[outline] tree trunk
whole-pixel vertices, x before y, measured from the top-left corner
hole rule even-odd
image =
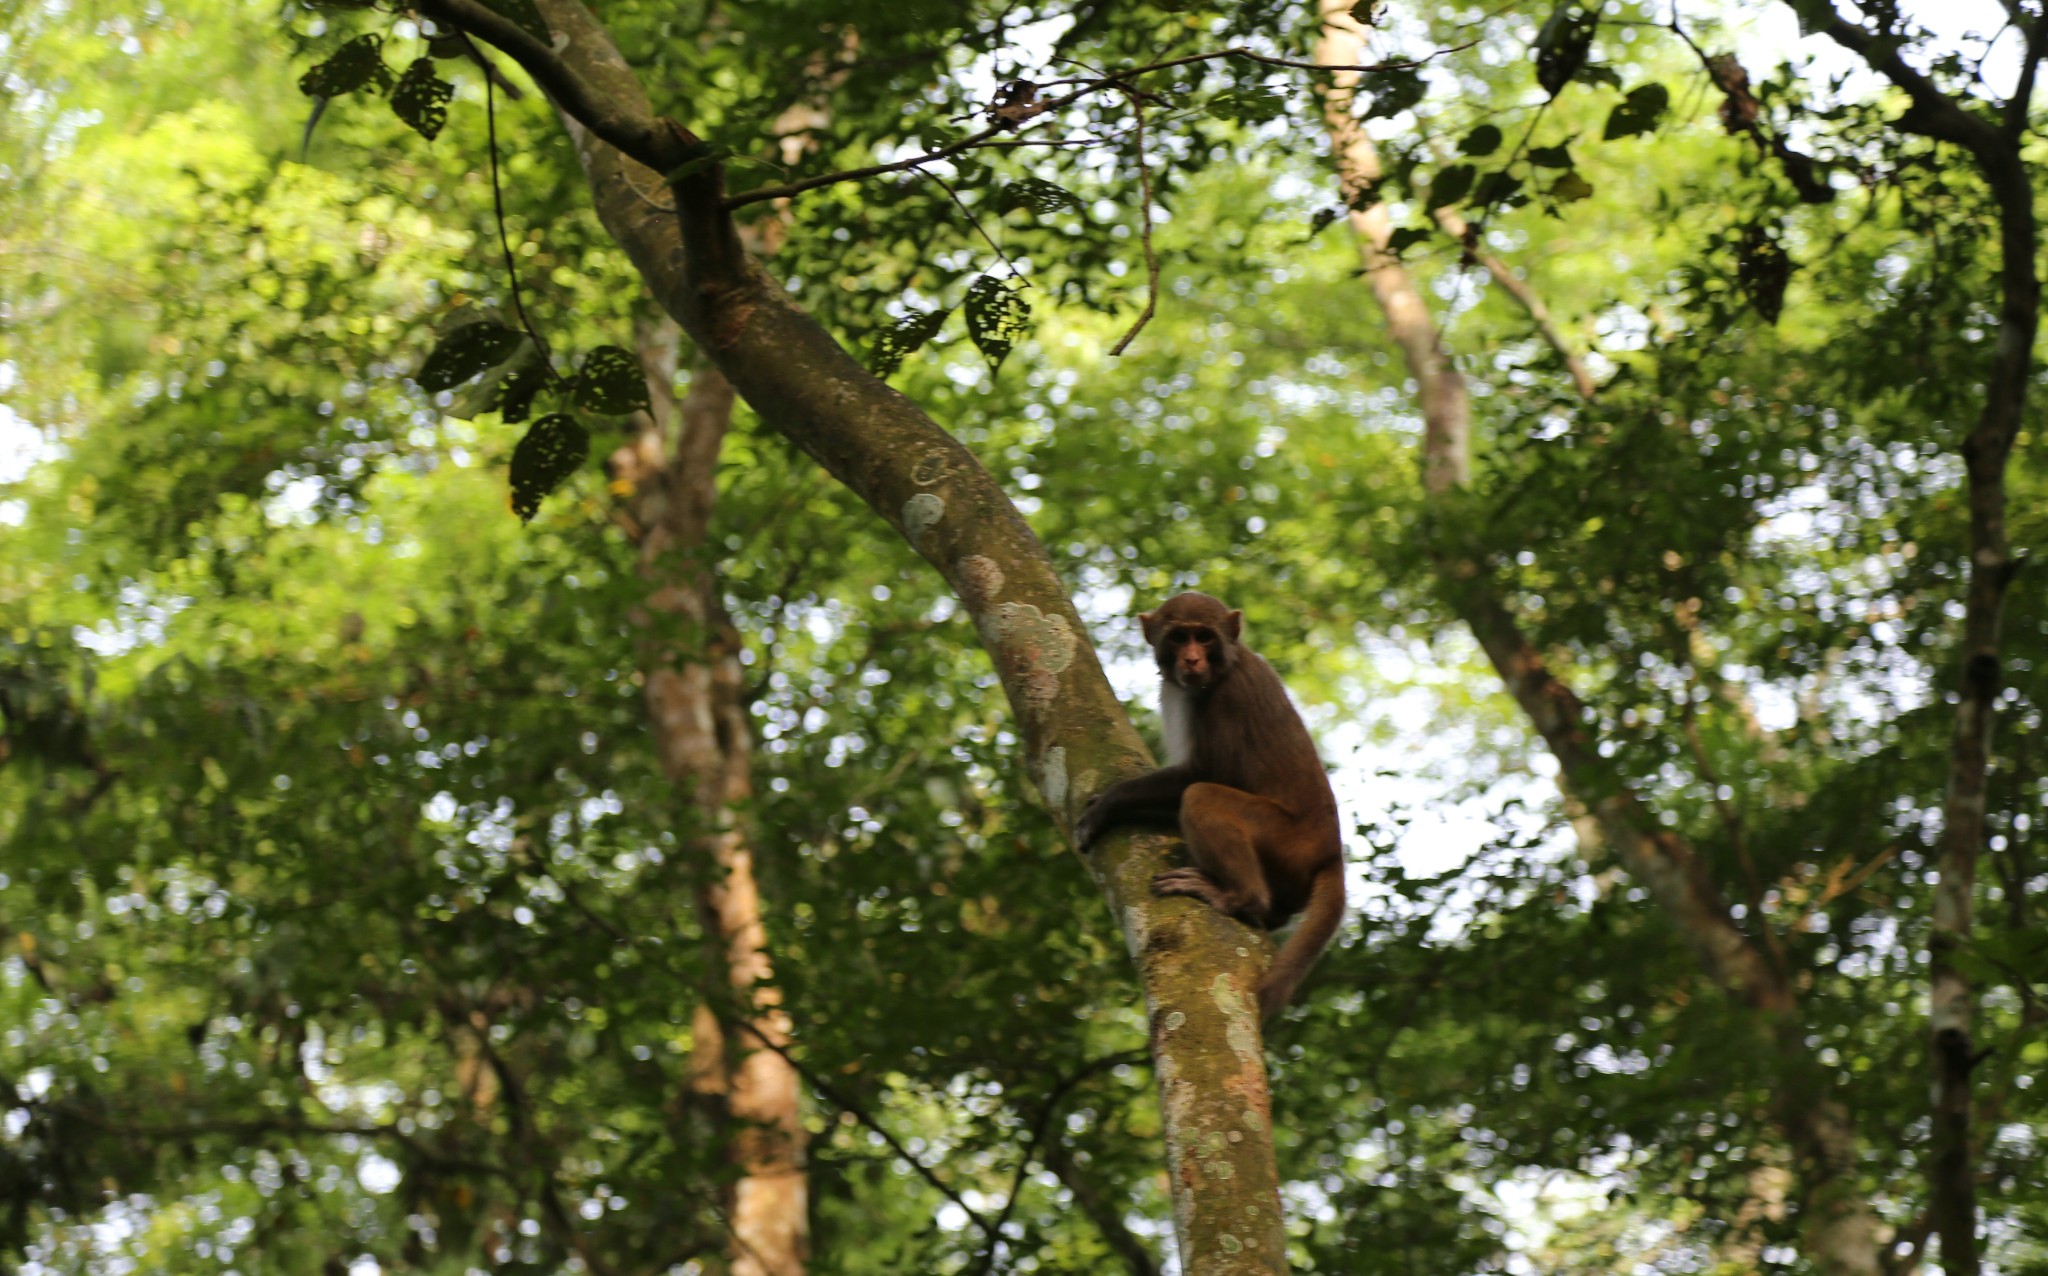
[[[715,369],[696,372],[680,406],[674,399],[679,333],[672,320],[643,321],[636,336],[653,403],[640,428],[609,460],[650,593],[637,613],[647,709],[663,771],[683,798],[684,839],[700,881],[698,910],[718,947],[727,986],[711,997],[712,1014],[698,1014],[690,1087],[721,1095],[730,1127],[726,1154],[737,1175],[726,1204],[731,1276],[802,1276],[809,1225],[798,1075],[779,1049],[788,1043],[790,1024],[775,987],[750,846],[733,813],[750,797],[751,738],[737,640],[720,604],[706,539],[716,498],[716,461],[731,418],[734,391]]]
[[[975,456],[905,397],[865,370],[747,256],[723,202],[722,171],[696,136],[653,113],[641,85],[596,18],[576,0],[537,0],[554,40],[546,45],[473,0],[430,0],[425,13],[495,45],[520,62],[551,97],[567,122],[602,221],[638,268],[651,294],[677,321],[767,424],[804,450],[869,504],[945,577],[975,621],[1013,708],[1026,759],[1050,808],[1065,828],[1089,797],[1152,762],[1110,689],[1050,558],[1005,493]],[[1259,934],[1189,899],[1155,899],[1148,888],[1172,842],[1159,835],[1117,834],[1100,843],[1089,863],[1139,969],[1146,997],[1182,1270],[1207,1276],[1285,1272],[1285,1242],[1255,988],[1271,947]]]
[[[1902,59],[1897,40],[1877,36],[1824,5],[1795,5],[1802,17],[1902,89],[1909,105],[1894,123],[1900,130],[1965,148],[1976,162],[1996,206],[2000,244],[1999,330],[1978,421],[1962,443],[1969,513],[1970,573],[1966,596],[1957,710],[1951,741],[1930,942],[1930,1050],[1933,1082],[1929,1218],[1945,1276],[1976,1276],[1980,1269],[1971,1075],[1979,1059],[1972,1038],[1974,991],[1953,957],[1972,938],[1977,860],[1986,840],[1986,792],[1996,705],[2002,683],[2001,617],[2008,589],[2018,569],[2005,529],[2006,465],[2024,419],[2038,333],[2041,290],[2037,261],[2040,246],[2034,194],[2024,153],[2038,68],[2048,47],[2048,19],[2014,10],[2014,23],[2025,43],[2017,88],[1993,120],[1976,100],[1967,108]]]
[[[1815,1095],[1797,1038],[1794,995],[1777,965],[1737,925],[1705,866],[1686,839],[1660,825],[1637,795],[1616,783],[1588,736],[1582,704],[1529,641],[1480,562],[1453,558],[1440,563],[1446,593],[1556,761],[1568,810],[1590,815],[1599,837],[1665,912],[1713,979],[1756,1011],[1758,1037],[1777,1051],[1785,1084],[1774,1114],[1794,1154],[1803,1186],[1802,1233],[1808,1257],[1829,1276],[1877,1276],[1885,1227],[1856,1191],[1854,1129],[1847,1110],[1834,1098]],[[1391,218],[1385,206],[1366,198],[1381,169],[1375,147],[1352,110],[1358,73],[1338,71],[1323,101],[1333,152],[1369,283],[1414,379],[1425,423],[1422,457],[1424,487],[1432,497],[1445,498],[1469,481],[1469,397],[1462,378],[1451,363],[1419,287],[1390,250]],[[1350,17],[1348,0],[1321,0],[1322,31],[1315,58],[1325,66],[1361,65],[1366,59],[1361,27]]]

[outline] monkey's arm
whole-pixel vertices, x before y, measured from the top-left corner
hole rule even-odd
[[[1091,800],[1076,823],[1074,834],[1078,847],[1086,851],[1106,827],[1120,823],[1174,824],[1178,822],[1182,794],[1197,779],[1191,766],[1184,764],[1162,768],[1115,784]]]

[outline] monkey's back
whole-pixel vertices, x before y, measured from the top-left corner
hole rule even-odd
[[[1244,648],[1226,676],[1193,704],[1193,762],[1201,778],[1268,797],[1301,817],[1327,815],[1335,834],[1336,802],[1313,741],[1275,670],[1256,653]]]

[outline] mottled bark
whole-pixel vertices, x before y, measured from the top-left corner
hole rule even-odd
[[[1002,489],[977,458],[908,399],[865,370],[746,255],[723,202],[722,173],[693,134],[653,114],[642,87],[595,17],[575,0],[538,0],[554,38],[550,49],[470,0],[435,0],[425,11],[496,45],[524,65],[564,113],[602,222],[635,264],[650,291],[759,415],[867,502],[944,576],[974,619],[1008,696],[1026,757],[1046,802],[1064,827],[1092,794],[1152,763],[1109,687],[1051,559]],[[1152,898],[1149,880],[1166,865],[1167,837],[1119,834],[1100,842],[1088,861],[1136,961],[1147,998],[1182,1270],[1203,1276],[1282,1272],[1286,1267],[1267,1085],[1254,990],[1270,948],[1259,935],[1193,901]]]
[[[1974,991],[1953,957],[1972,937],[1977,860],[1986,841],[1986,792],[2002,669],[2001,622],[2007,591],[2018,569],[2006,530],[2006,465],[2025,416],[2039,324],[2038,230],[2034,194],[2024,155],[2037,71],[2048,44],[2048,21],[2015,9],[2013,23],[2025,41],[2018,87],[1994,119],[1950,96],[1902,59],[1898,44],[1826,9],[1824,16],[1799,6],[1802,16],[1892,82],[1910,103],[1895,125],[1902,130],[1965,148],[1992,193],[1998,221],[2000,252],[1998,335],[1977,422],[1961,444],[1969,512],[1970,575],[1966,592],[1956,715],[1951,740],[1930,942],[1930,1048],[1933,1085],[1929,1217],[1945,1276],[1977,1276],[1980,1266],[1976,1189],[1979,1156],[1973,1144],[1972,1074],[1979,1058],[1973,1039]]]
[[[700,879],[698,910],[716,945],[727,987],[713,995],[722,1014],[698,1013],[689,1088],[721,1097],[728,1128],[727,1157],[737,1175],[724,1206],[731,1239],[727,1269],[734,1276],[802,1276],[806,1255],[808,1212],[798,1074],[778,1049],[788,1043],[790,1023],[776,991],[749,841],[733,813],[750,797],[751,732],[736,638],[720,604],[706,540],[716,500],[716,461],[731,418],[734,391],[715,369],[694,374],[681,404],[674,399],[679,332],[666,318],[642,323],[636,335],[653,405],[608,463],[621,495],[622,520],[637,543],[648,597],[636,612],[645,700],[662,770],[681,796],[685,844]]]
[[[1804,1248],[1817,1267],[1831,1276],[1876,1276],[1886,1228],[1857,1190],[1855,1129],[1846,1108],[1820,1091],[1798,1039],[1795,996],[1781,969],[1741,930],[1702,860],[1686,839],[1663,826],[1601,759],[1588,731],[1585,707],[1529,641],[1481,562],[1446,556],[1440,563],[1445,593],[1475,636],[1507,688],[1556,760],[1567,809],[1582,828],[1581,844],[1604,846],[1642,884],[1715,981],[1757,1012],[1756,1033],[1780,1058],[1783,1083],[1773,1113],[1794,1156],[1802,1190],[1801,1224]],[[1393,227],[1383,204],[1357,207],[1357,193],[1370,190],[1381,170],[1377,151],[1352,110],[1357,74],[1333,71],[1324,102],[1334,158],[1348,201],[1368,281],[1415,380],[1425,425],[1421,465],[1426,492],[1442,500],[1469,481],[1469,395],[1451,362],[1418,285],[1388,248]],[[1346,0],[1321,0],[1322,28],[1316,60],[1330,66],[1359,65],[1366,55],[1361,31]]]

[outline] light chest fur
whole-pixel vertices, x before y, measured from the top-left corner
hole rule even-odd
[[[1160,705],[1167,765],[1178,765],[1191,760],[1194,749],[1194,706],[1192,693],[1170,681],[1162,680]]]

